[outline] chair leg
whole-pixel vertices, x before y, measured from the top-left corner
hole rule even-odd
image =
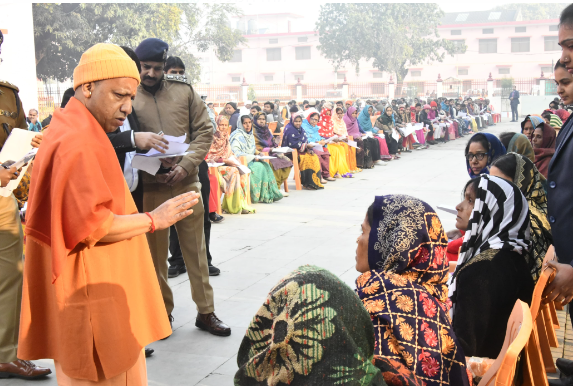
[[[551,350],[549,345],[549,341],[543,318],[543,314],[541,310],[536,318],[535,325],[536,325],[539,342],[540,350],[542,356],[545,369],[547,373],[555,373],[556,369],[554,361]]]
[[[284,184],[284,188],[286,193],[290,192],[289,191],[288,184],[288,179],[285,179]]]
[[[528,357],[528,361],[531,366],[531,372],[534,385],[541,386],[547,386],[548,382],[545,368],[542,357],[538,338],[536,333],[535,324],[533,324],[533,330],[526,346],[526,354]]]
[[[546,330],[549,342],[549,345],[552,347],[558,348],[559,345],[553,325],[550,312],[548,308],[542,308],[541,310],[543,318],[544,318],[544,326]]]
[[[550,302],[548,305],[550,312],[552,322],[555,329],[559,329],[560,327],[560,326],[554,303]]]
[[[292,154],[293,159],[294,177],[296,188],[296,190],[302,190],[299,165],[298,160],[298,153],[297,151],[293,149]]]

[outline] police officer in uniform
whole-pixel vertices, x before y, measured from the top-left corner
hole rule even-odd
[[[14,377],[28,379],[40,378],[51,373],[51,369],[39,367],[32,362],[17,359],[17,354],[23,274],[23,235],[18,206],[14,194],[7,197],[0,196],[0,378]],[[25,113],[15,85],[5,81],[0,81],[0,149],[3,147],[13,128],[27,129]],[[0,30],[0,53],[4,37]],[[18,174],[15,170],[10,170],[15,179]],[[8,160],[0,160],[1,163]]]
[[[165,163],[155,177],[143,172],[144,194],[144,210],[149,211],[155,208],[155,203],[172,198],[182,193],[193,191],[200,193],[201,187],[198,175],[198,169],[209,150],[213,140],[213,127],[205,104],[189,83],[180,75],[164,75],[164,66],[167,58],[168,44],[157,38],[147,38],[135,50],[141,64],[141,83],[138,88],[133,107],[138,117],[142,131],[158,133],[162,131],[165,135],[178,136],[186,135],[185,142],[189,144],[188,150],[195,152]],[[215,316],[213,290],[209,282],[209,270],[207,260],[203,227],[204,219],[204,210],[202,200],[197,204],[193,208],[193,214],[175,224],[179,241],[190,282],[192,297],[197,306],[196,326],[215,335],[228,336],[232,333],[230,328]],[[147,234],[151,253],[168,315],[171,322],[174,305],[173,295],[167,281],[168,267],[169,229]]]

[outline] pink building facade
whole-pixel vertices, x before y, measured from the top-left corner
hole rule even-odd
[[[557,20],[523,21],[520,13],[515,11],[493,12],[447,13],[438,29],[440,37],[455,41],[464,49],[454,56],[445,55],[444,61],[410,67],[404,82],[436,82],[439,73],[442,79],[452,78],[464,81],[488,78],[490,72],[495,80],[505,78],[524,79],[539,78],[542,71],[547,78],[552,77],[552,66],[559,58],[560,50],[557,44]],[[243,80],[250,84],[295,84],[299,78],[302,83],[328,83],[341,84],[346,77],[348,82],[388,84],[391,74],[377,70],[367,61],[360,62],[358,74],[352,65],[335,70],[329,61],[325,59],[317,48],[319,41],[318,33],[298,21],[303,17],[293,14],[244,15],[233,22],[233,26],[244,32],[248,43],[235,49],[233,60],[221,63],[212,54],[199,54],[202,68],[201,84],[220,85],[240,84]]]

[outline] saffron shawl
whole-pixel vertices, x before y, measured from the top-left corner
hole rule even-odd
[[[46,136],[37,154],[31,180],[28,203],[26,232],[27,236],[42,245],[50,247],[52,258],[52,280],[56,282],[68,255],[73,249],[107,221],[111,220],[111,214],[125,215],[125,182],[112,146],[101,126],[81,102],[75,98],[71,98],[66,108],[55,111],[51,123],[51,130]]]
[[[401,362],[427,385],[469,385],[464,354],[454,333],[447,313],[451,305],[447,295],[448,261],[446,254],[447,238],[437,214],[427,203],[407,195],[376,196],[373,206],[373,220],[369,237],[368,258],[370,270],[358,277],[356,291],[372,318],[376,339],[375,358],[386,358]]]
[[[216,160],[220,158],[225,159],[229,158],[232,154],[229,141],[228,132],[228,124],[225,130],[220,131],[220,124],[225,121],[228,123],[228,119],[224,116],[219,116],[217,119],[217,128],[213,140],[211,147],[205,159],[212,160]]]
[[[324,138],[330,138],[335,134],[333,129],[334,125],[331,115],[331,109],[326,107],[322,109],[320,116],[319,129],[319,135]]]

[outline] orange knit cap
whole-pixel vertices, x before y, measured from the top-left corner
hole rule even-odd
[[[73,88],[76,90],[80,85],[101,80],[126,77],[136,79],[140,84],[140,75],[134,61],[117,45],[104,43],[98,43],[90,48],[82,54],[80,61],[73,74]]]

